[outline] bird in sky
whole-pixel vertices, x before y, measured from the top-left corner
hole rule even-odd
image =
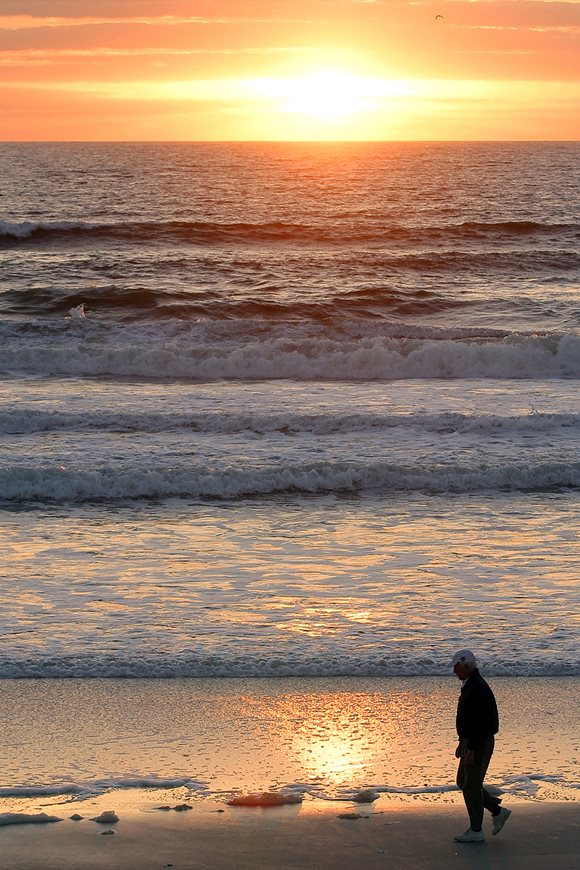
[[[435,17],[435,20],[439,19],[443,19],[445,17],[441,14],[437,14]]]

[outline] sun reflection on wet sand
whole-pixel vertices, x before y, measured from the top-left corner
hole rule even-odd
[[[3,681],[0,696],[0,725],[3,735],[0,757],[4,789],[0,790],[0,807],[8,808],[28,803],[39,807],[51,802],[51,788],[75,782],[81,804],[112,788],[138,800],[137,790],[128,788],[139,777],[148,779],[145,803],[160,800],[168,780],[201,782],[203,789],[174,786],[175,800],[225,799],[228,795],[300,786],[310,797],[347,799],[360,789],[378,788],[386,800],[452,801],[455,764],[454,710],[459,686],[453,678],[319,679],[238,680],[234,679]],[[505,789],[511,797],[580,800],[579,780],[580,736],[575,712],[580,702],[580,681],[574,678],[530,679],[497,678],[492,681],[499,703],[502,725],[488,781]],[[25,798],[21,786],[48,786],[46,794]]]

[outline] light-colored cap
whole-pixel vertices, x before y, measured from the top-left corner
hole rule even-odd
[[[476,659],[475,655],[471,650],[467,649],[463,649],[456,652],[453,657],[451,663],[451,667],[454,668],[458,664],[462,664],[473,667],[476,666]]]

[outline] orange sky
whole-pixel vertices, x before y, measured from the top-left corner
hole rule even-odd
[[[580,127],[580,0],[306,0],[0,0],[0,140],[105,140],[440,139],[577,139]]]

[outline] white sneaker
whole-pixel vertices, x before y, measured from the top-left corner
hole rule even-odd
[[[483,831],[474,831],[469,827],[465,832],[455,836],[454,839],[456,842],[465,843],[478,843],[485,842],[485,837]]]
[[[492,817],[492,831],[493,835],[498,834],[502,829],[511,814],[511,810],[501,807],[498,815]]]

